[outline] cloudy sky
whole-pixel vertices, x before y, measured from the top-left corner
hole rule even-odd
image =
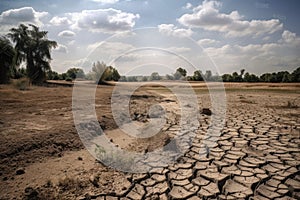
[[[265,72],[286,70],[291,71],[300,66],[300,36],[299,15],[300,2],[296,0],[256,0],[248,1],[228,0],[224,1],[170,0],[56,0],[50,1],[36,0],[0,0],[0,35],[6,34],[10,28],[22,23],[33,23],[48,31],[48,38],[58,42],[59,46],[53,52],[53,59],[51,63],[53,70],[64,73],[68,68],[75,66],[82,67],[87,73],[90,69],[91,63],[98,60],[114,65],[124,74],[143,74],[155,70],[161,73],[169,73],[179,66],[186,67],[191,74],[196,67],[202,70],[210,69],[219,73],[230,73],[244,68],[250,72],[260,74]]]

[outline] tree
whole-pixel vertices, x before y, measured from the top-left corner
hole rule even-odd
[[[270,82],[277,83],[275,82],[279,82],[282,80],[278,80],[277,77],[277,72],[276,74],[275,72],[271,74],[271,78]]]
[[[21,24],[18,28],[14,28],[10,29],[10,33],[8,35],[12,40],[15,44],[16,55],[15,64],[18,67],[22,62],[26,62],[26,66],[27,74],[32,84],[39,84],[44,81],[45,81],[46,77],[46,72],[52,69],[51,68],[49,63],[51,59],[51,55],[50,50],[53,48],[57,47],[57,42],[53,41],[47,39],[47,31],[40,31],[38,27],[34,25],[30,24],[31,30],[27,25]]]
[[[297,68],[297,69],[292,72],[291,77],[292,81],[295,82],[300,82],[300,67]]]
[[[158,72],[154,72],[150,75],[149,80],[152,81],[157,80],[161,80],[161,78]]]
[[[240,81],[240,77],[237,72],[233,72],[232,75],[232,81],[235,82],[239,82]]]
[[[13,67],[12,70],[12,78],[17,79],[23,78],[27,76],[27,74],[26,69],[22,67],[20,68]]]
[[[174,76],[172,75],[166,74],[166,79],[169,80],[174,80]]]
[[[15,51],[12,45],[8,39],[4,37],[0,37],[0,77],[0,84],[8,83],[10,78],[13,66],[13,62],[15,55]]]
[[[66,73],[68,77],[69,77],[74,80],[74,79],[79,78],[85,78],[85,75],[83,70],[79,68],[72,68],[68,69]]]
[[[292,75],[288,73],[289,74],[285,73],[282,78],[282,82],[287,83],[292,82]]]
[[[128,82],[138,82],[137,77],[135,76],[128,76],[127,79]]]
[[[232,82],[233,80],[233,78],[231,74],[223,74],[222,76],[222,80],[225,82]]]
[[[266,74],[261,75],[260,80],[263,82],[277,82],[276,73],[271,73],[273,74],[269,73],[264,73]]]
[[[97,61],[97,62],[93,64],[92,70],[93,80],[97,82],[95,83],[101,84],[105,83],[105,80],[107,76],[107,73],[105,73],[107,67],[105,63],[103,62],[101,62]]]
[[[207,70],[204,76],[205,77],[205,81],[210,81],[212,77],[212,72],[209,70]]]
[[[184,69],[180,67],[179,67],[174,74],[175,75],[173,75],[175,80],[178,80],[184,77],[186,77],[187,73],[188,72]]]
[[[148,80],[147,76],[143,76],[142,79],[143,82],[149,81]]]
[[[243,80],[243,76],[245,72],[245,71],[243,68],[240,72],[240,74],[236,73],[238,72],[233,72],[232,75],[232,80],[230,81],[235,82],[242,82]]]
[[[275,73],[266,73],[260,76],[260,81],[265,82],[300,82],[300,67],[299,67],[290,74],[288,71],[282,71]]]
[[[174,78],[174,80],[179,80],[183,77],[181,73],[177,71],[176,71],[173,76]]]
[[[260,81],[263,82],[270,82],[271,78],[271,74],[269,73],[265,73],[260,76]]]
[[[106,71],[107,78],[106,76],[106,81],[118,81],[120,78],[121,77],[119,73],[116,69],[111,66],[109,66],[108,68],[107,66],[105,73]]]
[[[245,72],[245,69],[241,69],[240,71],[240,75],[243,76]]]
[[[93,74],[90,72],[86,74],[85,77],[86,80],[93,80]]]
[[[222,77],[217,73],[216,74],[212,76],[210,81],[213,81],[218,82],[222,81]]]
[[[59,78],[60,78],[58,73],[54,71],[50,70],[47,72],[47,79],[50,80],[59,80]]]
[[[241,69],[240,74],[240,82],[244,81],[243,80],[243,78],[245,71],[245,69]]]
[[[121,76],[117,70],[117,69],[114,68],[112,74],[113,72],[112,76],[112,80],[117,81],[119,80]]]
[[[246,71],[246,73],[244,77],[244,81],[247,82],[251,82],[251,76],[248,71],[247,73]]]
[[[187,73],[188,72],[184,69],[180,67],[175,71],[178,72],[184,77],[186,77]]]
[[[194,71],[194,74],[192,79],[195,81],[203,81],[204,79],[203,80],[203,75],[201,71],[202,70],[196,70],[198,71]]]
[[[117,70],[114,68],[110,66],[109,67],[103,62],[101,62],[97,61],[97,62],[93,64],[92,71],[91,73],[93,77],[93,80],[97,82],[95,83],[102,84],[106,84],[106,81],[118,81],[121,77]]]
[[[276,81],[279,82],[284,82],[283,79],[285,76],[289,76],[291,74],[287,71],[281,71],[277,73],[276,76]]]
[[[121,82],[127,82],[127,77],[125,76],[121,76],[119,80]]]
[[[256,75],[252,74],[251,74],[247,72],[244,76],[243,80],[246,82],[259,82],[259,79]]]
[[[68,78],[66,73],[61,73],[63,74],[59,74],[59,80],[66,80]]]

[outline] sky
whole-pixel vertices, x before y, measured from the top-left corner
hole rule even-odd
[[[197,69],[204,71],[209,69],[218,74],[230,73],[244,69],[251,73],[260,74],[268,72],[287,71],[292,71],[300,66],[300,28],[299,23],[300,15],[298,11],[300,7],[300,0],[254,0],[244,1],[234,0],[214,1],[179,0],[59,0],[45,1],[41,0],[0,0],[0,35],[8,34],[9,29],[17,26],[21,23],[38,25],[42,30],[48,30],[48,39],[58,41],[58,47],[52,51],[51,69],[61,73],[72,67],[82,67],[86,73],[90,71],[93,63],[97,61],[102,61],[117,68],[121,74],[130,75],[146,75],[157,70],[160,74],[173,73],[177,67],[185,67],[190,75]]]

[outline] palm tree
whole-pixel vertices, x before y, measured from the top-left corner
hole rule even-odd
[[[15,48],[17,53],[15,61],[16,66],[19,66],[22,62],[26,61],[26,66],[27,74],[32,84],[38,84],[42,82],[46,79],[46,72],[52,69],[51,68],[49,62],[51,59],[51,54],[50,50],[58,45],[55,41],[51,41],[47,39],[47,31],[40,31],[38,27],[34,25],[30,24],[31,29],[22,23],[18,28],[12,28],[8,35],[12,40],[15,44]]]
[[[10,77],[13,65],[13,60],[15,56],[15,51],[11,43],[8,39],[4,37],[0,37],[0,61],[1,59],[0,66],[0,84],[7,83],[9,82]]]

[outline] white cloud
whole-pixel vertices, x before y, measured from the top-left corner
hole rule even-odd
[[[197,42],[199,45],[207,47],[208,46],[212,46],[216,45],[220,43],[221,42],[213,39],[208,39],[206,38],[204,39],[197,40],[199,41]]]
[[[63,53],[67,53],[68,52],[68,48],[64,45],[60,44],[58,44],[57,48],[54,49],[55,52]]]
[[[157,27],[159,28],[159,32],[160,32],[167,35],[178,37],[190,37],[193,33],[194,32],[190,29],[181,29],[177,28],[174,24],[161,24]]]
[[[285,30],[282,34],[282,39],[281,41],[288,43],[292,43],[297,41],[297,39],[299,43],[299,38],[296,37],[296,33],[293,33],[287,30]]]
[[[183,8],[188,9],[190,9],[194,6],[192,4],[188,2]]]
[[[223,73],[226,72],[230,72],[239,70],[244,67],[252,72],[264,73],[265,72],[277,70],[292,70],[296,67],[300,65],[299,53],[300,51],[300,38],[296,36],[297,35],[287,30],[282,33],[282,38],[277,42],[261,44],[235,45],[226,45],[219,47],[210,47],[205,49],[205,51],[219,67]]]
[[[7,30],[12,27],[15,26],[19,25],[21,23],[32,23],[39,26],[43,25],[42,21],[40,20],[44,17],[48,15],[48,12],[39,12],[35,11],[32,7],[21,7],[23,8],[13,9],[7,10],[1,13],[0,18],[0,30],[4,31]]]
[[[77,59],[67,60],[69,59],[58,60],[56,59],[52,60],[51,65],[54,70],[60,73],[66,72],[70,67],[70,66],[79,67],[77,68],[82,68],[86,73],[90,71],[90,67],[91,67],[93,63],[86,59],[80,58],[82,59]]]
[[[50,20],[50,23],[55,26],[68,25],[72,24],[71,23],[71,21],[66,17],[60,17],[56,16],[54,17]]]
[[[243,20],[243,16],[241,16],[237,11],[233,11],[229,14],[221,13],[218,11],[222,4],[217,1],[210,1],[204,0],[202,4],[197,7],[193,9],[193,13],[189,14],[185,14],[181,16],[178,20],[181,24],[191,28],[202,28],[206,30],[213,31],[221,32],[227,34],[225,35],[230,37],[253,36],[257,36],[265,34],[271,34],[277,31],[282,29],[283,25],[278,19],[262,20],[250,20],[252,21]]]
[[[70,38],[75,36],[76,34],[74,32],[67,30],[63,30],[65,31],[62,31],[59,33],[58,34],[59,37],[63,37]]]
[[[92,1],[104,4],[113,4],[118,2],[120,0],[92,0]]]
[[[68,16],[69,14],[74,22],[75,22],[71,27],[75,29],[87,29],[88,31],[95,32],[103,32],[110,33],[124,31],[129,30],[135,26],[135,21],[140,18],[139,14],[136,14],[124,12],[120,10],[112,9],[114,8],[110,8],[108,9],[88,10],[84,10],[80,12],[76,13],[69,13]]]
[[[102,61],[108,64],[108,63],[122,55],[126,52],[127,52],[134,49],[134,46],[130,44],[122,42],[96,42],[98,43],[94,43],[87,46],[87,51],[88,49],[89,53],[88,59],[94,61]]]
[[[161,74],[173,72],[177,69],[174,69],[179,66],[184,66],[188,70],[190,67],[189,63],[184,59],[183,59],[187,53],[191,52],[191,48],[176,46],[171,46],[169,47],[160,49],[154,48],[156,49],[147,49],[135,51],[128,51],[124,54],[120,54],[120,56],[116,59],[114,59],[113,66],[117,66],[120,73],[123,74],[138,75],[136,74],[142,75],[151,74],[154,70]]]
[[[87,46],[88,50],[91,50],[96,49],[96,52],[101,52],[103,55],[103,53],[112,55],[113,56],[118,55],[127,51],[134,49],[134,46],[130,44],[121,42],[97,42],[99,43],[94,43],[89,45],[88,48]]]

